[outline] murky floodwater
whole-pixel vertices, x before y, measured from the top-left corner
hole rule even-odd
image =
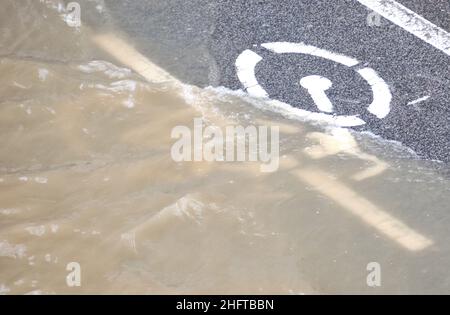
[[[0,22],[0,293],[283,293],[413,293],[450,292],[450,276],[447,269],[450,262],[449,201],[448,166],[437,162],[418,161],[407,148],[368,135],[356,134],[290,119],[266,110],[264,102],[247,99],[242,93],[210,88],[203,89],[152,81],[150,74],[146,79],[115,58],[116,54],[93,40],[99,33],[120,35],[120,31],[103,22],[78,28],[68,26],[63,10],[55,1],[2,0]],[[176,126],[193,127],[194,118],[199,117],[207,124],[224,127],[231,124],[280,126],[280,166],[278,172],[262,173],[257,162],[173,162],[171,130]],[[367,280],[369,262],[380,263],[381,287],[368,287]],[[68,287],[66,276],[72,272],[65,267],[75,261],[81,268],[81,287]],[[86,1],[101,14],[107,11],[101,1]]]

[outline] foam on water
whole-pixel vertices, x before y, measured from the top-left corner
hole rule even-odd
[[[131,76],[132,73],[130,69],[119,67],[109,62],[100,60],[95,60],[85,64],[78,66],[78,67],[82,72],[90,74],[98,72],[102,72],[110,78],[113,79],[123,79]]]
[[[17,245],[10,244],[8,241],[4,240],[0,241],[0,256],[3,257],[11,257],[15,259],[18,258],[24,258],[26,255],[26,246],[21,244]]]

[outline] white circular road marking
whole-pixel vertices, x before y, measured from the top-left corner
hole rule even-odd
[[[297,108],[295,108],[295,112],[301,116],[317,120],[321,120],[342,127],[351,127],[363,125],[367,123],[356,115],[333,115],[333,105],[326,95],[325,90],[331,87],[329,80],[319,76],[311,76],[302,79],[301,85],[307,89],[321,113],[316,113]],[[366,67],[355,71],[372,87],[373,99],[367,110],[380,119],[384,118],[389,114],[392,95],[388,86],[384,80],[371,68]],[[277,42],[261,44],[261,46],[275,53],[279,54],[290,53],[305,54],[330,60],[348,67],[354,67],[358,65],[359,61],[353,58],[301,43]],[[250,50],[246,50],[238,56],[236,62],[237,76],[249,95],[259,98],[269,98],[269,94],[265,90],[258,82],[255,73],[255,69],[257,65],[263,58],[256,53]],[[289,105],[280,101],[275,100],[271,100],[272,105],[285,109]]]

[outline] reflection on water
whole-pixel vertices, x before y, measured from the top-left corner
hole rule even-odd
[[[387,293],[450,292],[446,265],[450,264],[448,223],[449,181],[443,176],[446,166],[439,163],[415,160],[409,151],[395,144],[364,135],[326,128],[288,119],[260,108],[261,103],[222,89],[202,89],[183,85],[155,67],[110,29],[97,33],[83,26],[79,29],[68,27],[55,1],[4,1],[0,18],[2,31],[0,69],[0,256],[0,293]],[[219,126],[260,124],[280,126],[280,169],[273,173],[261,173],[258,163],[195,162],[175,164],[170,157],[172,127],[179,125],[191,126],[195,117],[203,117],[207,123]],[[367,286],[367,264],[378,261],[382,274],[382,286],[374,288]],[[81,287],[68,287],[66,265],[75,261],[81,266]]]

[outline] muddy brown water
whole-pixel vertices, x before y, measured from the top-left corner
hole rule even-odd
[[[449,262],[449,193],[448,166],[438,162],[418,160],[406,147],[367,135],[291,119],[265,109],[264,102],[249,99],[240,93],[218,88],[200,88],[152,81],[150,75],[145,78],[100,47],[92,40],[99,31],[120,36],[121,30],[105,24],[95,30],[86,26],[70,27],[64,17],[64,5],[54,1],[2,0],[0,20],[0,293],[21,294],[137,293],[141,294],[262,293],[300,294],[308,293],[449,293],[450,289]],[[261,173],[259,162],[175,162],[171,157],[171,130],[178,125],[192,127],[195,118],[203,118],[206,125],[278,126],[280,131],[280,163],[277,172]],[[69,287],[66,277],[72,272],[66,268],[71,261],[80,264],[81,286]],[[381,286],[371,287],[367,282],[370,262],[377,262],[381,269]],[[103,13],[104,2],[87,1]]]

